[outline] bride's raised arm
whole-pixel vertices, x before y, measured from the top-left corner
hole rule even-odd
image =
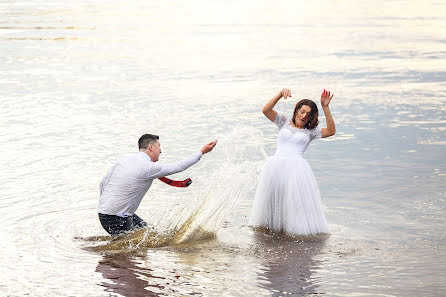
[[[275,120],[277,113],[273,108],[282,97],[286,99],[291,96],[291,91],[288,89],[283,89],[283,90],[266,103],[262,111],[265,116],[274,123],[274,119]]]
[[[326,122],[327,128],[323,128],[321,129],[321,133],[323,138],[329,137],[334,135],[336,131],[335,124],[329,108],[329,104],[334,94],[332,94],[324,89],[324,90],[321,96],[321,104],[326,118]]]

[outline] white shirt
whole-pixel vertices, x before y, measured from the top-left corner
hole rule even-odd
[[[104,214],[122,216],[120,217],[132,216],[138,207],[142,199],[150,187],[154,179],[183,171],[198,162],[202,156],[202,152],[198,152],[183,160],[177,163],[165,164],[160,164],[151,161],[150,157],[143,151],[133,155],[119,158],[109,170],[100,183],[100,198],[99,202],[98,213]]]

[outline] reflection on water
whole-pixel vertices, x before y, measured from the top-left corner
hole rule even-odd
[[[155,288],[159,292],[165,288],[160,285],[152,285],[146,279],[150,279],[155,278],[149,268],[142,268],[137,265],[138,253],[121,253],[119,254],[104,254],[102,259],[98,264],[95,271],[99,273],[103,276],[104,280],[100,285],[103,286],[105,291],[109,293],[113,293],[128,297],[151,296],[159,296],[165,294],[153,293],[151,289]]]
[[[255,239],[261,249],[258,256],[262,258],[264,263],[264,268],[259,274],[259,278],[265,281],[260,285],[270,292],[272,296],[282,296],[286,295],[297,296],[305,296],[313,294],[323,294],[319,289],[318,280],[315,274],[321,264],[316,258],[320,255],[325,245],[325,238],[315,238],[312,240],[300,240],[282,235],[278,234],[267,234],[260,232],[255,232]]]
[[[142,249],[117,253],[104,253],[96,268],[105,280],[101,284],[106,292],[118,293],[124,296],[156,296],[160,295],[173,296],[195,295],[202,296],[236,296],[240,295],[259,296],[304,296],[314,294],[324,294],[319,287],[320,280],[317,275],[321,261],[317,259],[323,252],[325,245],[325,238],[315,238],[310,241],[306,241],[278,234],[266,234],[262,232],[254,232],[252,242],[244,246],[225,245],[215,240],[210,240],[173,246],[160,250]]]

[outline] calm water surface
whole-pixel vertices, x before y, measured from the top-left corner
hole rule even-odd
[[[0,1],[0,121],[1,187],[0,296],[362,296],[440,296],[446,294],[445,263],[446,185],[446,17],[446,3],[439,1],[335,1],[263,1],[185,2],[175,0],[159,3],[144,1]],[[293,90],[293,100],[279,102],[277,110],[290,114],[296,101],[305,97],[317,100],[324,87],[336,93],[330,106],[337,126],[336,137],[312,142],[306,154],[318,181],[332,236],[326,239],[304,240],[254,231],[247,225],[258,175],[264,159],[275,152],[276,127],[261,115],[261,106],[284,86]],[[115,251],[93,251],[91,247],[109,244],[96,216],[100,180],[116,157],[137,151],[136,141],[142,133],[155,133],[161,136],[163,162],[177,161],[201,148],[207,142],[219,138],[219,146],[188,171],[175,175],[176,180],[190,177],[195,181],[189,189],[172,189],[156,181],[139,207],[138,214],[157,227],[170,225],[190,217],[195,229],[215,236],[186,235],[190,242],[153,248],[141,246]],[[201,205],[200,212],[190,216]]]

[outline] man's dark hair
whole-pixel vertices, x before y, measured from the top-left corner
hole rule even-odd
[[[150,144],[155,145],[159,139],[159,136],[157,135],[149,134],[145,134],[141,136],[138,141],[138,145],[140,150],[143,149],[147,149],[148,145]]]

